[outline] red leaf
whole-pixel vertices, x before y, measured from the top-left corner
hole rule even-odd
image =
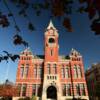
[[[86,2],[86,0],[79,0],[80,3],[82,3]]]
[[[88,7],[89,18],[92,19],[96,14],[96,9],[92,7],[90,7],[89,9]]]
[[[63,25],[69,32],[72,32],[73,30],[71,25],[70,20],[69,18],[64,18]]]
[[[92,23],[91,27],[92,31],[96,32],[95,33],[95,35],[100,35],[100,23]]]
[[[3,27],[8,27],[10,23],[8,21],[7,17],[5,15],[1,15],[0,18],[0,25]]]
[[[96,9],[100,11],[100,0],[95,0]]]
[[[64,15],[64,7],[63,2],[59,0],[56,0],[52,2],[52,12],[54,16],[60,16]]]

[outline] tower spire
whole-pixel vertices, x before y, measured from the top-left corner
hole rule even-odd
[[[47,29],[51,29],[50,28],[56,29],[53,24],[51,19],[47,28]]]

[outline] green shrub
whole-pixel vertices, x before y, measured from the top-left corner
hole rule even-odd
[[[0,98],[0,100],[12,100],[12,98],[10,97],[4,97]]]
[[[24,100],[24,98],[20,98],[17,100]]]
[[[31,99],[32,100],[37,100],[37,97],[33,95]]]
[[[20,98],[17,100],[30,100],[30,97],[26,97],[24,98]]]

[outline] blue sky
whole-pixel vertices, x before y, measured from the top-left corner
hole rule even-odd
[[[84,65],[85,69],[87,69],[93,63],[99,62],[100,60],[100,36],[95,36],[93,32],[91,31],[90,26],[90,22],[87,14],[79,14],[75,13],[71,15],[72,23],[74,30],[73,32],[67,32],[67,30],[61,25],[62,19],[58,20],[60,19],[52,18],[52,20],[54,25],[57,29],[59,34],[59,47],[60,45],[59,51],[59,55],[65,55],[69,54],[71,49],[74,48],[78,51],[83,55]],[[16,20],[22,31],[21,30],[21,35],[25,40],[29,42],[30,48],[32,50],[33,54],[44,54],[44,34],[45,30],[48,25],[51,18],[49,17],[50,13],[51,12],[46,11],[42,11],[44,12],[38,17],[36,16],[34,11],[31,10],[33,9],[29,9],[30,17],[32,22],[36,28],[36,30],[32,32],[28,31],[26,25],[28,22],[22,17],[20,17],[17,15],[16,14],[17,18]],[[24,46],[15,46],[12,41],[14,34],[17,34],[12,23],[11,26],[12,27],[4,28],[4,29],[0,27],[0,54],[4,55],[3,51],[5,50],[9,52],[10,53],[16,53],[18,54],[25,49]],[[17,66],[18,62],[16,59],[16,62],[12,62],[10,59],[8,63],[7,63],[4,61],[3,60],[0,64],[0,83],[4,82],[6,78],[7,78],[11,81],[15,82]],[[4,6],[3,4],[0,4],[1,9],[3,9],[4,13],[7,13],[7,11]],[[16,12],[16,9],[12,9],[13,12]],[[13,8],[13,4],[9,7]],[[7,68],[9,69],[8,74],[7,73]]]

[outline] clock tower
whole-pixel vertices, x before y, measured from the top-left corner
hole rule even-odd
[[[59,69],[60,71],[59,67],[60,69],[58,62],[59,51],[58,38],[58,33],[51,20],[46,30],[45,35],[45,52],[44,56],[45,54],[44,63],[44,69],[43,88],[42,100],[48,100],[45,98],[49,98],[47,99],[51,98],[57,100],[61,100],[61,93],[60,78],[59,80],[60,75],[59,72],[60,74]]]
[[[48,61],[51,62],[57,62],[58,60],[58,53],[59,49],[58,40],[58,34],[56,29],[53,25],[51,20],[46,30],[45,35],[45,61],[48,62]]]

